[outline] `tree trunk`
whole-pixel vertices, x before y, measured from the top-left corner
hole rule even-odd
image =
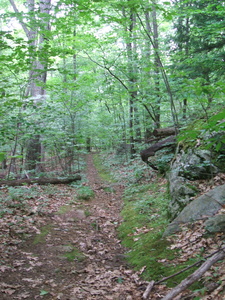
[[[178,126],[178,121],[175,104],[174,103],[174,99],[170,84],[169,80],[167,75],[163,64],[159,53],[158,51],[154,51],[154,52],[157,57],[158,65],[159,65],[159,69],[161,73],[166,89],[170,100],[171,113],[173,120],[173,122],[176,129]],[[141,18],[137,12],[137,17],[147,36],[154,50],[155,48],[155,46],[154,39],[148,31],[145,26]]]
[[[37,164],[39,163],[37,162],[41,162],[41,148],[40,135],[36,135],[31,139],[29,140],[27,146],[26,161],[26,165],[25,169],[27,170],[31,170],[41,172],[43,171],[41,163]]]
[[[153,36],[154,46],[154,72],[155,92],[156,96],[155,113],[156,122],[155,123],[155,128],[160,128],[160,105],[161,101],[160,96],[160,80],[159,76],[160,70],[160,65],[158,57],[159,49],[159,44],[158,27],[156,9],[155,5],[153,2],[152,10],[151,14],[152,14]]]
[[[154,128],[159,128],[160,126],[160,77],[159,79],[160,67],[158,57],[159,46],[158,35],[158,27],[157,20],[156,9],[154,5],[152,5],[151,10],[151,18],[148,8],[145,14],[145,16],[146,30],[151,37],[152,35],[152,40],[154,45],[153,49],[154,61],[154,67],[153,65],[154,72],[154,76],[152,79],[152,72],[148,71],[148,79],[149,83],[147,84],[151,85],[150,81],[154,80],[154,88],[150,91],[147,93],[151,93],[156,99],[157,100],[151,103],[147,103],[145,107],[149,113],[149,106],[152,111],[150,114],[154,123]],[[149,57],[150,57],[151,49],[151,43],[147,43],[147,45],[149,49],[147,49],[147,53],[149,53]]]
[[[128,71],[129,87],[128,85],[129,91],[129,125],[130,143],[131,147],[130,150],[131,156],[132,158],[135,152],[134,145],[135,132],[134,125],[134,124],[139,122],[137,120],[135,121],[136,116],[135,113],[138,110],[135,110],[137,99],[137,93],[138,95],[137,86],[137,69],[135,73],[135,69],[134,62],[136,55],[136,51],[135,53],[136,48],[135,39],[135,34],[134,30],[136,22],[136,16],[131,6],[129,13],[128,23],[129,21],[129,23],[126,29],[128,36],[126,43],[127,57],[127,67]],[[126,16],[125,8],[123,12],[125,18]],[[128,0],[129,3],[130,0]]]
[[[30,45],[30,52],[29,56],[30,58],[31,68],[29,74],[29,86],[26,93],[26,97],[31,97],[35,105],[41,103],[44,99],[45,91],[44,87],[46,82],[47,76],[47,64],[46,47],[44,52],[42,47],[47,43],[46,32],[50,30],[50,25],[49,18],[50,14],[51,0],[43,0],[39,2],[35,3],[35,0],[27,0],[28,14],[30,21],[29,20],[25,22],[18,17],[18,19],[26,35]],[[26,158],[25,169],[30,170],[35,170],[40,169],[41,163],[41,144],[39,135],[36,135],[30,139],[27,144],[27,153]],[[15,12],[19,15],[19,11],[14,1],[15,0],[9,0]],[[36,19],[36,5],[40,5],[39,6],[38,10],[42,16]],[[38,25],[34,26],[34,23]]]
[[[151,167],[156,170],[158,169],[157,167],[152,164],[152,163],[148,161],[148,158],[155,155],[156,152],[166,147],[170,147],[176,144],[176,141],[175,136],[171,136],[158,142],[154,144],[150,147],[140,152],[141,157],[142,161],[143,161],[149,165]]]

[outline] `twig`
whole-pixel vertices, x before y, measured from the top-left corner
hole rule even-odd
[[[162,300],[171,300],[192,284],[198,280],[210,267],[218,261],[224,258],[225,258],[225,246],[223,246],[223,248],[203,263],[196,271],[186,278],[178,285],[169,292]]]
[[[145,300],[146,299],[148,299],[148,297],[152,289],[155,284],[155,281],[154,280],[150,282],[147,287],[144,293],[142,298]]]
[[[147,299],[151,291],[155,284],[156,285],[157,285],[163,282],[180,274],[184,272],[193,267],[198,265],[207,259],[215,255],[219,252],[221,252],[221,249],[220,249],[210,254],[203,259],[199,260],[201,261],[196,262],[193,264],[185,268],[180,271],[162,279],[156,282],[154,281],[149,282],[149,283],[143,295],[143,299]],[[224,248],[222,248],[223,252],[224,250]]]
[[[176,276],[182,273],[195,266],[196,266],[204,261],[213,255],[219,252],[221,250],[218,250],[210,254],[204,258],[183,269],[180,271],[167,277],[165,277],[162,279],[156,282],[155,285],[160,284],[160,283]]]

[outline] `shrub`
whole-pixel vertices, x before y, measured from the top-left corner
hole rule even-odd
[[[90,187],[86,186],[84,186],[80,187],[77,191],[77,195],[78,199],[87,200],[88,200],[94,197],[94,192]]]

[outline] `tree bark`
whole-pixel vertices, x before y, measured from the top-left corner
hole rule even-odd
[[[14,11],[18,14],[18,20],[24,31],[26,35],[30,45],[29,52],[30,50],[29,57],[31,66],[29,74],[29,86],[27,90],[26,95],[28,97],[30,96],[34,103],[36,105],[44,100],[45,94],[45,90],[44,86],[46,82],[47,74],[47,67],[46,48],[44,53],[43,51],[43,46],[47,43],[46,32],[50,30],[50,16],[51,0],[43,0],[37,3],[40,14],[39,18],[36,18],[35,0],[27,0],[26,2],[28,10],[28,16],[32,19],[24,21],[19,17],[19,11],[16,5],[14,0],[9,0],[12,6]],[[40,136],[36,134],[36,136],[31,138],[27,145],[26,166],[24,167],[28,170],[34,169],[40,170],[41,166],[41,143]],[[33,147],[33,140],[35,143],[35,147]],[[35,20],[35,26],[33,21],[31,20]]]
[[[76,176],[69,178],[44,178],[30,179],[26,179],[10,180],[0,181],[0,186],[6,185],[7,186],[19,186],[35,184],[43,185],[48,184],[66,184],[71,183],[75,181],[81,180],[81,176],[80,175],[76,175]]]
[[[165,137],[173,135],[177,134],[176,133],[176,129],[173,127],[168,127],[166,128],[158,128],[153,131],[153,135],[157,137]]]
[[[146,163],[155,170],[158,170],[158,168],[152,164],[152,163],[148,161],[148,159],[150,156],[154,156],[156,152],[166,147],[170,147],[170,146],[175,144],[176,141],[175,136],[171,136],[158,142],[154,144],[150,147],[146,149],[141,151],[140,153],[142,161],[143,161]]]

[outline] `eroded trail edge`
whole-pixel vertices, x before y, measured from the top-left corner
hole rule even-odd
[[[0,266],[1,276],[1,286],[0,299],[60,299],[64,300],[87,299],[104,299],[121,300],[140,299],[143,292],[142,285],[138,275],[126,265],[124,257],[124,250],[117,236],[117,226],[121,222],[120,213],[122,203],[121,198],[124,187],[119,184],[109,184],[102,181],[99,177],[90,154],[87,158],[87,174],[88,184],[95,192],[94,198],[89,201],[74,201],[74,188],[68,186],[64,187],[64,193],[60,203],[63,208],[60,213],[49,211],[49,215],[43,222],[43,226],[39,235],[30,238],[24,242],[16,244],[15,239],[5,248],[3,256],[4,265]]]

